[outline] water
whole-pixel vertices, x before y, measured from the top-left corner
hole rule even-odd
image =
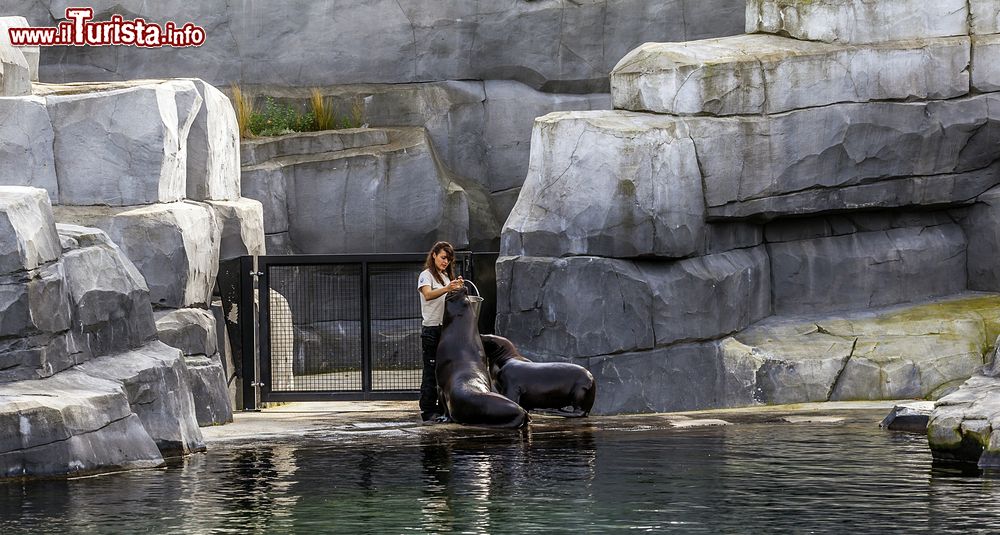
[[[0,484],[0,533],[381,533],[597,533],[620,532],[733,533],[987,533],[1000,531],[1000,481],[979,473],[933,467],[924,437],[880,431],[872,419],[837,423],[757,423],[679,430],[606,419],[600,425],[578,421],[533,429],[529,434],[421,427],[356,433],[349,437],[216,446],[208,453],[177,460],[167,468],[69,480]]]

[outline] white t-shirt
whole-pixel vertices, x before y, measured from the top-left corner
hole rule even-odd
[[[440,326],[443,322],[444,309],[447,292],[439,297],[430,301],[426,300],[422,294],[419,297],[421,305],[422,321],[422,326]],[[431,290],[436,290],[444,287],[448,285],[450,281],[446,274],[442,273],[440,277],[444,280],[444,284],[440,284],[433,276],[429,270],[423,270],[418,277],[418,290],[424,286],[430,286]]]

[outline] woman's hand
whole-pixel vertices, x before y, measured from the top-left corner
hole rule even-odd
[[[450,282],[448,286],[448,291],[456,291],[464,286],[464,282],[460,276],[458,278]]]

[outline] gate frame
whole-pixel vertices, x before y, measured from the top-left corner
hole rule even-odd
[[[369,278],[368,264],[424,262],[427,253],[372,253],[367,254],[318,254],[246,256],[241,258],[240,330],[243,343],[243,390],[244,410],[257,410],[260,404],[270,402],[323,401],[418,400],[419,390],[371,390],[372,385]],[[270,323],[270,283],[268,267],[274,265],[291,266],[324,265],[331,264],[361,264],[361,303],[362,387],[356,391],[326,391],[272,392],[270,383],[271,348]],[[465,278],[474,279],[473,252],[456,250],[454,264],[457,272]],[[254,311],[253,293],[256,292],[259,309],[255,313],[244,315],[242,311]]]

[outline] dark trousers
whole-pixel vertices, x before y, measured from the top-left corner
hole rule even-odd
[[[440,405],[436,377],[436,356],[437,348],[441,335],[441,326],[430,327],[422,326],[421,339],[423,362],[423,366],[419,405],[422,415],[427,416],[431,414],[443,414],[443,409]]]

